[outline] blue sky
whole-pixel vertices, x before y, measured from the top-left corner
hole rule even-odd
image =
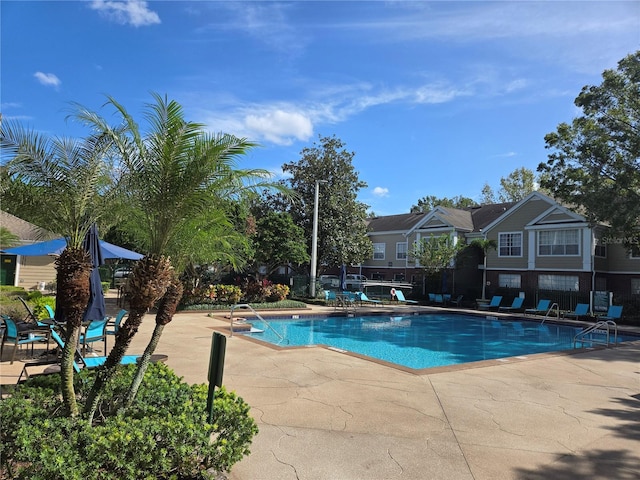
[[[4,118],[14,118],[43,133],[68,136],[81,135],[84,131],[66,119],[72,101],[97,110],[111,94],[141,121],[140,109],[152,99],[150,92],[165,94],[183,105],[188,119],[206,124],[211,131],[231,133],[260,143],[243,161],[241,167],[266,168],[281,176],[281,164],[300,159],[300,151],[322,136],[337,135],[355,155],[353,164],[368,186],[358,197],[378,215],[404,213],[424,195],[479,197],[484,183],[499,189],[499,180],[520,166],[534,170],[546,157],[543,136],[580,113],[572,103],[584,84],[600,84],[602,70],[616,67],[618,60],[640,48],[640,1],[457,2],[355,1],[232,2],[210,1],[1,1],[1,107]]]

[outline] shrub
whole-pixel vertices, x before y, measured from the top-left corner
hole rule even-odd
[[[45,307],[46,304],[51,307],[55,311],[56,302],[56,298],[52,296],[41,296],[31,301],[32,307],[34,313],[38,319],[46,319],[50,316]]]
[[[208,423],[206,409],[207,385],[187,385],[162,363],[150,365],[133,405],[124,414],[117,411],[133,376],[136,366],[121,367],[116,378],[108,387],[98,411],[103,415],[93,427],[82,419],[61,416],[60,375],[34,377],[16,389],[11,397],[0,402],[0,431],[3,441],[0,445],[1,465],[8,478],[93,480],[102,479],[198,479],[215,478],[216,472],[226,471],[249,452],[249,446],[258,429],[249,414],[249,407],[241,398],[223,388],[217,390],[214,402],[214,423]],[[84,371],[76,377],[78,397],[82,400],[92,384],[93,372]]]

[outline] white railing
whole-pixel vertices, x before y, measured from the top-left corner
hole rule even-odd
[[[578,341],[583,348],[585,343],[608,346],[611,344],[611,335],[613,332],[613,345],[617,344],[617,324],[610,320],[605,321],[600,321],[586,328],[574,336],[573,343],[573,347],[577,348]]]
[[[233,335],[233,323],[234,321],[233,316],[234,310],[238,308],[245,308],[251,310],[254,314],[256,316],[283,341],[284,337],[278,332],[262,317],[260,315],[255,309],[248,304],[236,304],[231,307],[230,320],[230,326],[231,338]]]
[[[555,306],[556,312],[556,316],[558,320],[560,317],[559,305],[557,303],[553,303],[548,310],[542,320],[541,325],[548,319],[550,314],[554,308]]]

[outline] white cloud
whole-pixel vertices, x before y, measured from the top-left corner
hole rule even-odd
[[[39,71],[34,74],[34,76],[42,85],[49,86],[58,87],[61,83],[60,79],[54,74],[50,73],[44,73]]]
[[[157,13],[149,9],[145,0],[127,0],[123,1],[111,0],[92,0],[90,8],[97,11],[102,15],[109,19],[121,24],[125,25],[129,24],[136,27],[162,23]]]
[[[382,187],[375,187],[373,190],[373,194],[374,196],[383,198],[389,196],[389,192],[388,188]]]
[[[313,133],[313,125],[311,119],[303,114],[298,112],[293,112],[277,109],[267,112],[247,115],[244,119],[244,125],[246,129],[273,143],[286,145],[291,144],[293,139],[305,141],[309,139]]]

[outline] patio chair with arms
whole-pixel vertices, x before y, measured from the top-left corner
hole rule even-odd
[[[92,320],[88,325],[85,330],[80,336],[79,343],[82,344],[82,354],[86,354],[86,348],[88,344],[100,341],[104,341],[104,353],[106,353],[107,341],[106,327],[109,317],[106,317],[100,320]]]
[[[128,310],[122,309],[117,314],[113,323],[111,321],[107,322],[105,333],[107,336],[112,335],[116,335],[124,318],[128,314]],[[106,337],[105,340],[105,354],[107,349]]]
[[[10,364],[14,363],[16,351],[19,345],[27,344],[31,344],[31,350],[33,355],[35,343],[46,341],[48,351],[49,339],[49,329],[35,328],[28,330],[19,330],[15,321],[7,315],[2,314],[1,316],[5,326],[5,330],[0,347],[0,358],[2,358],[5,344],[13,344],[13,347]]]

